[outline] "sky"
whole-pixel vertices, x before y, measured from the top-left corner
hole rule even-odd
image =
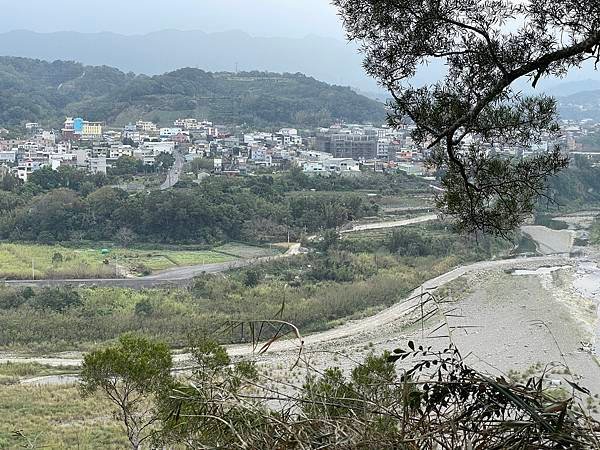
[[[79,0],[0,0],[0,32],[23,29],[41,32],[66,31],[93,32],[107,31],[123,34],[140,34],[167,29],[194,30],[213,32],[239,29],[256,36],[301,37],[311,34],[344,39],[342,27],[335,8],[326,0],[115,0],[90,0],[86,2]]]
[[[198,30],[209,32],[240,30],[257,37],[303,37],[307,35],[315,35],[345,40],[343,28],[335,7],[330,4],[330,0],[100,0],[8,0],[0,0],[0,33],[15,30],[29,30],[39,32],[72,31],[93,33],[110,32],[129,35],[142,34],[169,29],[186,30]],[[569,79],[600,79],[600,73],[589,68],[569,74]]]

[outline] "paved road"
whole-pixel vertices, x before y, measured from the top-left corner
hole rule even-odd
[[[8,285],[13,286],[46,287],[66,285],[79,286],[108,286],[125,288],[140,289],[150,288],[168,285],[176,285],[180,286],[190,284],[194,277],[207,273],[220,273],[236,268],[246,267],[252,265],[283,257],[289,257],[300,253],[300,244],[296,243],[290,247],[286,253],[280,256],[240,260],[230,262],[182,267],[171,269],[152,275],[144,277],[121,279],[117,278],[111,279],[72,279],[50,280],[11,280],[4,282]],[[435,220],[437,216],[429,214],[399,221],[388,221],[359,225],[355,225],[351,228],[341,233],[348,233],[369,230],[384,229],[405,226]],[[312,236],[308,239],[317,238]]]
[[[64,285],[83,286],[106,286],[139,289],[149,288],[168,285],[185,285],[191,283],[194,278],[204,273],[218,273],[227,271],[232,269],[246,267],[252,265],[277,259],[297,255],[300,251],[300,244],[294,242],[284,254],[278,256],[236,260],[228,262],[174,268],[163,271],[154,275],[136,278],[116,279],[74,279],[52,280],[6,280],[5,284],[11,286],[47,287]]]
[[[308,347],[323,343],[331,344],[337,340],[354,336],[378,330],[383,326],[399,319],[410,313],[420,302],[419,294],[445,285],[468,273],[494,269],[501,269],[505,270],[545,265],[563,265],[573,261],[569,259],[558,256],[545,256],[541,257],[518,258],[506,260],[484,261],[459,267],[426,282],[411,293],[406,299],[402,299],[391,307],[373,316],[357,321],[351,321],[334,329],[309,335],[303,337],[304,345]],[[0,355],[0,364],[10,362],[37,363],[55,367],[64,366],[80,366],[82,359],[80,353],[75,352],[54,357],[24,357],[10,354]],[[269,352],[294,351],[298,349],[298,341],[294,339],[276,342],[270,346]],[[242,356],[251,354],[253,350],[250,344],[227,346],[228,351],[231,356]],[[185,354],[176,354],[173,359],[177,362],[183,362],[190,358]],[[46,377],[41,377],[38,381],[42,381]]]
[[[185,160],[181,154],[177,151],[174,152],[175,160],[173,166],[169,171],[166,179],[160,187],[160,190],[166,190],[174,186],[179,180],[183,167]]]

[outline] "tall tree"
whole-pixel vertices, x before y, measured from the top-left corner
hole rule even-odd
[[[350,39],[362,42],[366,71],[380,82],[393,96],[389,121],[392,126],[399,126],[408,117],[416,126],[413,136],[415,140],[431,149],[430,163],[444,170],[443,181],[445,192],[438,198],[441,211],[456,218],[459,228],[468,231],[485,231],[504,235],[517,226],[531,213],[538,198],[545,195],[547,179],[568,165],[568,157],[556,148],[525,159],[499,158],[489,151],[496,145],[527,147],[558,132],[556,101],[543,95],[525,97],[514,84],[527,80],[535,88],[541,78],[563,75],[588,60],[600,61],[600,2],[575,0],[554,1],[542,0],[332,0],[339,9]],[[425,64],[444,63],[448,69],[445,78],[434,84],[417,88],[410,86],[409,81]]]
[[[99,391],[106,395],[118,408],[118,416],[125,426],[128,438],[134,450],[139,449],[143,442],[152,437],[151,427],[158,419],[153,402],[153,397],[173,387],[173,380],[171,376],[172,360],[169,348],[166,344],[153,341],[143,337],[132,335],[123,335],[115,346],[87,354],[84,358],[81,373],[81,387],[83,395],[89,395]]]

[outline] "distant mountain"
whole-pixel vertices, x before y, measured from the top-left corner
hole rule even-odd
[[[559,111],[562,118],[568,120],[578,120],[591,119],[600,122],[600,90],[595,90],[580,92],[564,97],[558,97],[559,107]]]
[[[20,30],[0,34],[0,55],[34,58],[49,61],[59,60],[80,62],[89,65],[107,65],[125,72],[150,75],[155,75],[186,67],[194,67],[213,72],[260,71],[283,73],[302,73],[331,84],[349,86],[366,93],[373,99],[384,99],[388,97],[385,91],[371,78],[366,75],[362,67],[363,56],[359,53],[357,44],[316,36],[307,36],[303,38],[255,37],[241,31],[214,32],[165,30],[143,35],[124,35],[112,33],[90,33],[68,32],[42,33]],[[537,90],[556,96],[567,96],[578,92],[600,89],[600,72],[594,70],[594,62],[588,62],[583,68],[571,71],[564,80],[553,79],[541,80]],[[414,86],[433,83],[445,76],[446,68],[442,62],[433,62],[421,68],[410,82]],[[527,93],[531,93],[530,84],[524,82],[518,87]]]
[[[181,116],[191,116],[225,122],[271,127],[283,125],[304,126],[328,125],[335,120],[354,122],[382,121],[385,117],[384,105],[356,93],[349,87],[333,86],[301,74],[280,74],[269,72],[206,72],[198,69],[188,68],[153,76],[137,75],[106,66],[85,66],[79,63],[59,61],[49,62],[24,58],[0,57],[0,124],[11,125],[32,121],[56,125],[68,114],[120,125],[143,118],[166,124]]]
[[[598,79],[589,79],[573,81],[563,82],[546,87],[543,91],[547,94],[556,97],[561,97],[568,96],[583,92],[598,90],[600,90],[600,74]]]
[[[362,68],[362,58],[356,45],[330,38],[310,36],[301,39],[253,37],[241,31],[210,33],[199,31],[179,31],[170,30],[141,35],[128,36],[111,33],[96,33],[92,34],[73,32],[39,33],[28,31],[14,31],[0,34],[0,55],[35,58],[50,61],[58,60],[75,61],[90,65],[107,65],[124,71],[154,75],[175,70],[182,67],[195,67],[208,71],[259,71],[301,73],[332,84],[350,86],[367,91],[381,91],[376,82],[365,74]]]

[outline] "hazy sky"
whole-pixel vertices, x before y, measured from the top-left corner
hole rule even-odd
[[[334,7],[329,4],[329,0],[99,0],[78,0],[0,0],[0,32],[22,29],[42,32],[61,31],[74,31],[89,32],[110,31],[125,34],[138,34],[167,29],[217,31],[239,29],[257,36],[271,36],[302,37],[308,34],[314,34],[343,39],[342,28]]]

